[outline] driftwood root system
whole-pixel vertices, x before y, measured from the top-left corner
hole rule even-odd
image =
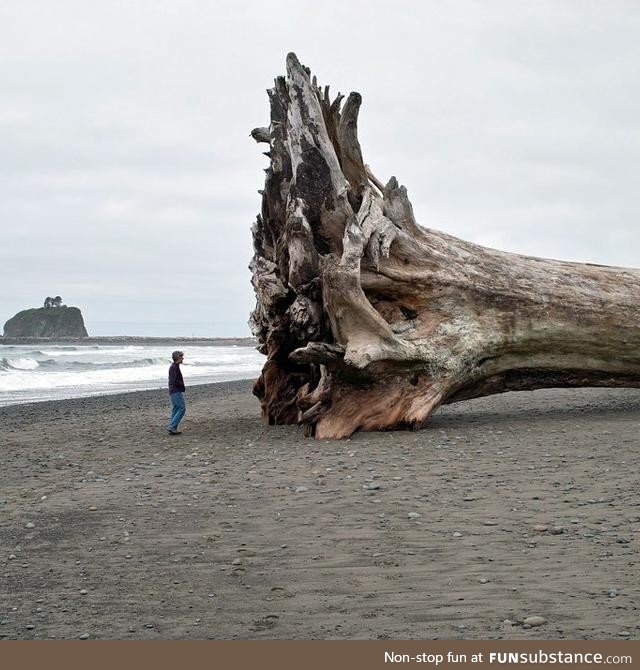
[[[266,176],[261,211],[253,228],[254,255],[250,267],[257,300],[250,323],[267,360],[255,387],[266,423],[302,423],[306,434],[322,438],[344,438],[355,431],[422,427],[438,405],[513,390],[579,386],[640,387],[640,271],[536,258],[489,249],[417,224],[406,190],[394,177],[383,185],[365,164],[358,138],[358,116],[362,100],[358,93],[330,98],[329,87],[321,88],[294,54],[287,55],[287,77],[278,77],[269,92],[271,123],[250,133],[257,142],[268,144]]]

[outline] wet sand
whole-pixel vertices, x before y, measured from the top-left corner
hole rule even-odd
[[[440,409],[427,429],[417,432],[359,433],[349,440],[320,442],[306,439],[296,426],[264,427],[248,381],[189,388],[182,436],[170,437],[163,431],[169,408],[166,392],[156,391],[1,408],[0,550],[0,638],[243,638],[488,639],[640,638],[640,390],[558,390],[511,394],[467,402]],[[537,614],[547,621],[531,628],[523,620]]]

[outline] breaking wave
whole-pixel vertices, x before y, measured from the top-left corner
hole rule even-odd
[[[40,349],[25,345],[0,345],[0,406],[25,402],[87,396],[166,387],[171,347],[162,346],[112,345],[63,346],[49,345]],[[181,369],[187,386],[205,383],[257,377],[265,358],[251,347],[235,346],[185,346],[185,361]]]

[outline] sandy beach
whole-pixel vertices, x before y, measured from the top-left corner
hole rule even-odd
[[[164,390],[0,408],[2,470],[0,477],[0,638],[187,638],[542,639],[640,638],[640,390],[550,390],[493,397],[441,408],[425,431],[357,434],[350,440],[320,442],[304,438],[299,427],[263,427],[249,381],[188,388],[184,434],[172,438],[163,431],[170,404]],[[523,621],[532,615],[546,622],[529,628]]]

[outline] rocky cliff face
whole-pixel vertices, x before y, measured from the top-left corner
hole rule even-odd
[[[59,307],[26,309],[16,314],[4,324],[4,337],[88,337],[80,309],[76,307],[59,306]]]

